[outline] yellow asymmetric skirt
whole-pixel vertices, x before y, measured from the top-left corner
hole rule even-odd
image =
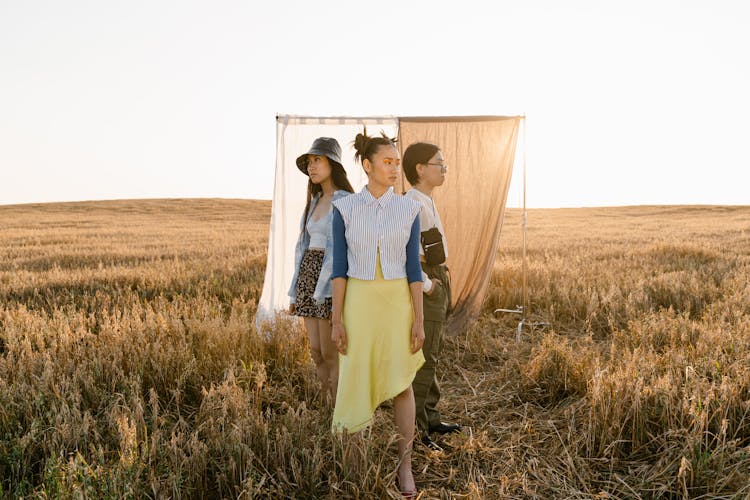
[[[410,348],[411,330],[413,322],[413,310],[409,285],[406,278],[385,281],[377,254],[375,281],[348,278],[343,313],[343,321],[347,336],[347,355],[339,355],[339,378],[332,426],[334,431],[354,433],[361,430],[371,423],[375,410],[381,403],[398,395],[411,385],[416,373],[425,361],[422,351],[412,354]]]

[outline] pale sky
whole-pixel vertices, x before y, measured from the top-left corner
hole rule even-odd
[[[531,208],[644,204],[750,204],[750,1],[410,1],[150,1],[0,0],[0,204],[121,198],[202,197],[270,199],[273,192],[276,113],[320,116],[525,114],[527,118],[528,202]],[[518,205],[521,191],[517,182],[511,186],[510,204]]]

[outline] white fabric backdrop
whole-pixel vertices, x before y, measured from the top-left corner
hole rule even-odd
[[[277,119],[277,144],[274,191],[269,237],[267,262],[263,288],[256,317],[256,326],[261,333],[264,321],[273,320],[277,310],[286,310],[290,304],[287,294],[294,271],[294,251],[299,232],[299,222],[306,203],[307,176],[300,172],[296,165],[296,158],[307,151],[317,137],[335,137],[342,147],[342,163],[355,190],[361,189],[366,183],[366,177],[360,165],[355,164],[352,143],[356,135],[366,126],[370,135],[380,134],[381,129],[390,137],[398,137],[398,117],[367,117],[315,118],[280,115]]]

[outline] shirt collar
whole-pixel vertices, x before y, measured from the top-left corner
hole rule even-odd
[[[361,195],[365,201],[369,205],[375,203],[379,204],[380,207],[383,208],[392,200],[395,195],[393,186],[389,188],[386,192],[378,198],[376,198],[368,191],[366,184],[360,192]]]
[[[427,201],[432,202],[432,197],[422,192],[413,186],[409,191],[413,191],[414,195],[423,200]]]

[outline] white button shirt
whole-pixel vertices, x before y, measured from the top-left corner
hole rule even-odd
[[[360,192],[334,201],[333,205],[338,209],[344,222],[347,247],[348,276],[356,279],[375,280],[377,252],[379,248],[381,268],[384,278],[388,280],[406,278],[406,246],[409,239],[412,226],[420,210],[419,203],[394,193],[393,188],[389,188],[384,194],[375,199],[365,186]]]
[[[448,250],[447,241],[445,237],[445,233],[439,213],[435,207],[433,199],[429,196],[415,188],[411,188],[404,196],[420,203],[421,207],[420,219],[421,233],[435,227],[441,232],[446,260],[448,256]],[[432,282],[423,270],[422,275],[424,292],[429,293],[433,286]],[[420,256],[424,256],[424,249],[420,244]]]

